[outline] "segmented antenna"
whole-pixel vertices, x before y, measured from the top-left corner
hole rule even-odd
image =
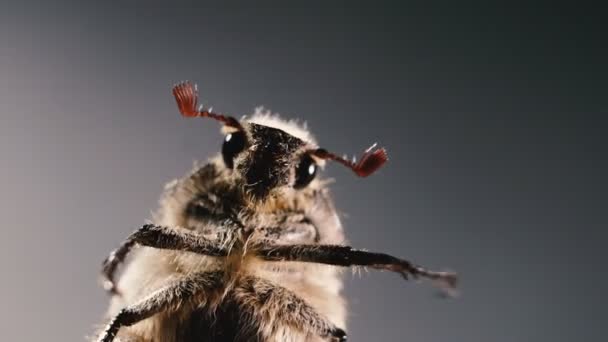
[[[206,117],[214,119],[223,123],[228,126],[239,128],[242,127],[235,118],[211,112],[211,110],[204,110],[203,108],[197,109],[198,103],[198,95],[197,86],[187,81],[179,83],[173,87],[172,92],[176,100],[180,113],[186,117]]]
[[[351,169],[360,177],[366,177],[370,175],[382,166],[389,159],[386,150],[382,148],[374,150],[377,144],[374,144],[365,151],[357,163],[356,160],[350,161],[344,157],[340,157],[324,149],[318,149],[311,152],[314,156],[323,159],[335,161]]]

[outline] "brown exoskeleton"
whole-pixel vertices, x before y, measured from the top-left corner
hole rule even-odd
[[[206,117],[222,122],[225,136],[221,154],[182,178],[168,184],[153,222],[136,231],[103,262],[106,289],[113,293],[108,314],[110,319],[98,338],[101,342],[122,341],[303,341],[346,340],[346,314],[339,268],[363,266],[400,273],[404,277],[426,277],[450,287],[455,286],[456,278],[452,273],[430,271],[390,255],[359,250],[346,246],[341,224],[326,187],[327,182],[316,177],[318,168],[330,159],[351,168],[358,176],[367,177],[387,161],[385,149],[368,149],[359,162],[351,162],[318,147],[309,133],[298,125],[261,112],[241,120],[197,108],[197,91],[190,82],[177,84],[173,90],[180,112],[186,117]],[[126,266],[115,282],[117,266],[126,259]]]

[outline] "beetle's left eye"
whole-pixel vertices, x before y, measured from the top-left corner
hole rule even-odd
[[[306,186],[315,178],[317,170],[317,165],[309,154],[304,155],[296,169],[296,175],[294,186],[294,188],[298,189],[302,188]]]
[[[241,131],[237,131],[235,132],[229,133],[225,136],[222,148],[222,153],[223,159],[227,167],[232,169],[234,165],[234,159],[237,154],[241,152],[245,148],[246,142],[245,133]]]

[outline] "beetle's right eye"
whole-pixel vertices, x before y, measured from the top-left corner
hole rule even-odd
[[[243,131],[234,131],[236,132],[229,133],[225,136],[222,148],[222,154],[224,162],[227,167],[232,169],[234,165],[234,158],[244,149],[246,144],[246,140],[245,135]]]

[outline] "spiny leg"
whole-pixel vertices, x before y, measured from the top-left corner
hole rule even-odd
[[[122,309],[117,315],[112,318],[98,338],[97,342],[112,342],[117,334],[120,328],[124,326],[129,326],[161,312],[173,311],[185,304],[190,305],[202,305],[208,298],[208,294],[220,287],[222,282],[223,272],[218,271],[193,274],[176,281],[175,283],[162,288],[154,292],[142,300],[135,304]]]
[[[366,266],[378,269],[393,271],[401,274],[407,280],[409,276],[418,277],[424,277],[439,282],[442,287],[448,290],[456,287],[457,277],[456,273],[431,271],[405,260],[397,258],[387,254],[370,252],[354,249],[350,246],[332,245],[283,245],[267,246],[261,245],[257,248],[255,253],[264,259],[270,261],[294,261],[318,263],[348,267],[353,266]]]
[[[286,324],[307,333],[311,333],[319,336],[323,338],[330,338],[335,341],[347,341],[347,336],[345,331],[337,327],[320,314],[303,300],[286,288],[277,285],[269,281],[253,276],[248,276],[241,279],[233,290],[233,294],[234,298],[240,305],[244,305],[254,318],[257,316],[263,316],[260,321],[273,325],[270,330],[276,333],[276,328]]]
[[[118,266],[126,257],[132,248],[137,244],[156,248],[186,251],[212,256],[226,256],[228,251],[217,242],[206,239],[184,228],[172,228],[146,224],[141,228],[132,233],[124,242],[105,259],[102,265],[102,275],[104,278],[104,288],[111,293],[117,293],[114,281],[114,274]]]

